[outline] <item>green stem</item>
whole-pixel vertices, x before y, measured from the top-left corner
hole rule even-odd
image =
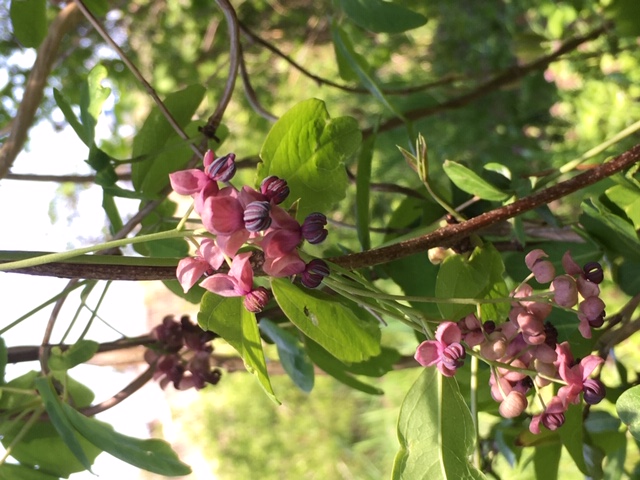
[[[30,417],[12,441],[6,448],[5,454],[0,458],[0,465],[3,465],[8,457],[11,455],[13,448],[21,442],[23,438],[28,432],[38,419],[45,410],[44,406],[41,406],[35,409]]]
[[[172,230],[167,231],[110,241],[97,245],[77,249],[65,252],[42,255],[22,260],[4,263],[0,263],[0,271],[7,271],[15,269],[35,266],[53,262],[58,262],[71,259],[78,256],[98,251],[104,250],[157,240],[161,240],[175,238],[182,238],[195,235],[203,232],[195,230],[181,231]]]

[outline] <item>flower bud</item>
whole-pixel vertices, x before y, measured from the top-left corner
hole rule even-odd
[[[548,429],[552,431],[556,430],[563,425],[565,421],[565,417],[564,413],[546,413],[542,415],[542,424]]]
[[[594,379],[586,379],[583,384],[584,399],[587,404],[592,405],[599,403],[606,395],[606,390],[604,384],[598,380]]]
[[[600,263],[596,262],[589,262],[584,265],[583,269],[584,275],[583,273],[584,278],[595,284],[600,284],[603,280],[604,276],[602,267]]]
[[[550,287],[550,291],[554,292],[554,302],[560,306],[570,308],[576,305],[578,301],[578,290],[574,278],[568,275],[560,275],[554,279]]]
[[[481,344],[480,353],[485,359],[494,361],[500,358],[505,354],[507,347],[507,340],[501,332],[497,331],[489,335],[488,341],[486,341]]]
[[[286,181],[276,176],[270,176],[263,179],[260,188],[261,193],[270,201],[272,201],[276,204],[282,203],[289,195],[290,191]]]
[[[247,294],[244,299],[244,305],[246,309],[250,312],[255,313],[261,312],[264,308],[268,302],[270,297],[269,292],[266,288],[262,287],[258,287]]]
[[[443,363],[449,370],[454,370],[460,367],[464,364],[464,360],[466,356],[466,352],[463,346],[459,342],[454,342],[446,347],[442,353],[442,357]]]
[[[579,312],[585,315],[585,316],[589,322],[596,321],[600,319],[604,320],[604,311],[605,305],[603,301],[598,297],[590,297],[587,298],[579,304]]]
[[[248,204],[244,212],[244,217],[245,228],[250,232],[256,232],[266,230],[270,226],[272,221],[270,216],[271,204],[267,201],[255,201]]]
[[[313,259],[305,266],[305,271],[301,273],[301,281],[304,286],[308,288],[314,288],[318,287],[324,278],[330,274],[330,270],[326,262],[320,259]]]
[[[303,238],[312,244],[318,244],[325,240],[329,232],[324,227],[327,223],[327,219],[325,215],[319,212],[315,212],[308,215],[304,221],[302,227],[302,232]]]
[[[522,393],[518,391],[512,390],[502,402],[500,403],[499,410],[500,415],[505,418],[514,418],[520,415],[525,410],[528,405],[528,402],[526,398]]]
[[[205,153],[204,160],[205,173],[214,181],[228,182],[234,176],[236,171],[235,158],[235,154],[230,153],[222,157],[219,157],[213,160],[213,151],[209,150]]]
[[[555,276],[555,268],[552,263],[542,259],[548,256],[546,254],[542,249],[535,249],[528,253],[525,258],[525,262],[529,270],[533,272],[536,279],[539,283],[549,283]]]

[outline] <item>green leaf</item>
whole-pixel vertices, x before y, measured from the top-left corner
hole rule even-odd
[[[628,295],[633,296],[640,293],[640,275],[637,274],[640,270],[640,262],[634,261],[624,260],[617,268],[615,271],[615,279],[619,287]]]
[[[533,457],[535,476],[535,478],[549,480],[557,480],[558,476],[558,471],[562,450],[562,445],[558,443],[547,445],[543,445],[535,447],[535,452]]]
[[[443,376],[434,368],[426,368],[418,378],[403,401],[398,420],[398,436],[400,447],[395,459],[392,474],[392,480],[432,480],[485,479],[484,475],[471,464],[467,459],[472,453],[475,437],[473,422],[468,407],[460,393],[455,379]]]
[[[427,18],[396,3],[387,2],[382,0],[340,0],[341,6],[347,16],[356,24],[363,28],[376,33],[398,33],[413,29],[422,26],[427,22]]]
[[[510,195],[502,191],[485,180],[470,169],[459,163],[450,160],[446,160],[443,165],[443,169],[451,181],[460,189],[470,194],[475,195],[483,199],[493,201],[503,201],[509,198]]]
[[[619,417],[622,422],[627,425],[631,434],[636,440],[640,441],[640,386],[636,386],[627,390],[621,394],[616,403],[616,410]]]
[[[501,276],[505,269],[500,255],[492,244],[486,244],[481,247],[476,247],[468,260],[461,255],[448,256],[441,265],[437,275],[435,291],[436,297],[445,299],[450,298],[472,298],[481,299],[487,297],[494,297],[505,289],[501,286],[504,282]],[[475,312],[475,305],[470,305],[439,303],[438,307],[443,318],[456,321],[468,314]],[[498,320],[497,316],[492,320]]]
[[[95,127],[105,101],[111,93],[111,89],[107,87],[103,87],[101,83],[107,76],[107,68],[98,63],[88,74],[86,82],[82,85],[80,103],[80,117],[85,133],[85,138],[91,139],[91,144],[95,136]]]
[[[340,382],[356,390],[372,395],[381,395],[384,393],[381,389],[361,381],[347,371],[348,367],[342,362],[333,356],[326,350],[309,338],[305,336],[305,343],[308,354],[312,361],[322,370]]]
[[[63,351],[60,347],[53,347],[51,350],[51,355],[48,362],[50,370],[59,371],[65,371],[70,369],[91,359],[98,350],[99,346],[97,342],[89,340],[80,340],[69,348]]]
[[[256,376],[260,384],[266,393],[275,403],[279,403],[273,391],[268,374],[261,340],[255,314],[248,312],[244,307],[242,297],[222,297],[207,291],[203,296],[198,317],[198,323],[205,330],[214,332],[219,335],[233,347],[240,354],[248,371]]]
[[[109,4],[107,0],[83,0],[88,9],[97,17],[101,17],[105,15],[109,10]]]
[[[582,417],[582,405],[570,405],[565,413],[565,421],[561,428],[558,430],[562,444],[567,450],[571,456],[579,470],[586,475],[592,476],[592,473],[585,463],[584,450],[585,444],[584,433],[584,429]]]
[[[119,459],[136,467],[165,476],[174,476],[187,475],[191,473],[191,468],[179,460],[177,455],[166,441],[155,439],[139,439],[127,436],[114,431],[110,425],[85,416],[67,404],[61,404],[65,415],[76,430],[86,439],[101,449]]]
[[[605,195],[609,201],[617,205],[620,209],[624,211],[636,230],[640,230],[640,190],[636,188],[632,188],[628,186],[617,185],[606,190]]]
[[[64,442],[56,430],[50,422],[36,422],[12,450],[11,455],[25,467],[37,468],[38,472],[46,476],[41,480],[48,479],[51,475],[56,479],[65,478],[74,473],[86,470]],[[102,451],[78,434],[76,438],[92,464]],[[2,439],[2,443],[6,447],[14,440],[17,433],[25,423],[20,422],[15,429],[5,435]],[[15,480],[22,477],[9,475],[8,480]],[[25,475],[24,479],[31,479]]]
[[[362,250],[365,251],[371,249],[370,228],[370,196],[371,168],[376,135],[372,135],[362,143],[358,157],[358,163],[356,181],[356,224],[358,236]]]
[[[605,12],[609,18],[613,18],[615,27],[620,35],[634,37],[640,35],[640,11],[636,0],[614,0],[606,7]]]
[[[50,379],[45,377],[40,377],[35,380],[35,385],[43,400],[45,408],[54,427],[64,442],[86,470],[91,471],[91,463],[87,457],[76,435],[76,433],[71,423],[65,414],[63,409],[63,405],[54,389]]]
[[[90,146],[93,142],[93,137],[88,137],[83,126],[73,111],[72,107],[62,92],[55,88],[53,90],[54,98],[58,107],[62,112],[66,120],[86,146]]]
[[[21,44],[28,48],[37,48],[46,36],[47,32],[46,0],[11,0],[10,15],[14,34]]]
[[[403,114],[392,105],[386,97],[374,78],[369,73],[370,69],[365,59],[355,53],[354,49],[345,32],[337,26],[334,22],[332,25],[332,35],[335,48],[338,53],[346,62],[348,66],[356,75],[362,85],[385,107],[396,116],[404,120]]]
[[[300,199],[298,218],[303,218],[315,211],[325,211],[345,197],[348,181],[343,162],[357,151],[362,138],[356,120],[350,117],[330,118],[324,103],[316,99],[310,99],[299,103],[283,115],[272,127],[262,147],[261,153],[262,163],[258,165],[257,176],[258,183],[267,176],[276,175],[286,179],[291,192],[287,201],[282,205],[286,208],[296,200]]]
[[[0,480],[59,480],[59,475],[54,476],[41,471],[38,469],[28,467],[28,466],[3,463],[0,467]]]
[[[277,278],[271,278],[271,285],[275,299],[289,320],[307,336],[319,344],[332,355],[344,362],[361,362],[380,353],[380,329],[376,326],[372,327],[367,323],[359,318],[352,309],[321,292],[304,289],[292,284],[289,279]]]
[[[314,383],[314,367],[305,350],[295,336],[280,327],[276,324],[267,319],[260,320],[259,328],[277,345],[278,356],[284,369],[295,384],[302,390],[308,393],[313,389]]]
[[[601,244],[609,251],[615,255],[619,255],[627,259],[635,261],[640,261],[640,240],[633,226],[625,219],[614,213],[599,201],[594,198],[589,201],[582,202],[581,207],[583,212],[579,219],[581,223],[594,240],[598,241]]]
[[[197,305],[201,303],[202,298],[206,290],[198,285],[194,285],[187,293],[183,293],[183,289],[178,280],[164,280],[163,283],[167,289],[176,295],[184,299],[190,303]]]
[[[158,193],[162,185],[168,184],[167,173],[183,168],[188,158],[184,159],[185,146],[183,140],[179,138],[167,120],[157,108],[150,113],[133,142],[132,157],[147,156],[144,160],[132,164],[132,180],[135,190],[150,193]],[[190,122],[193,115],[203,99],[206,89],[200,85],[191,85],[182,90],[169,94],[164,101],[165,105],[176,121],[183,128]],[[167,144],[171,147],[167,150],[162,150]]]
[[[345,369],[349,372],[356,375],[363,375],[371,377],[380,377],[393,370],[395,364],[401,357],[400,353],[395,349],[382,346],[380,354],[362,362],[347,364]]]

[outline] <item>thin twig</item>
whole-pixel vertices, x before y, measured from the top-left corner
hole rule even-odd
[[[294,68],[299,71],[304,75],[313,80],[319,85],[326,85],[332,87],[351,93],[369,94],[370,91],[362,87],[355,87],[342,84],[333,81],[319,76],[312,73],[276,47],[253,32],[245,25],[239,21],[240,30],[252,40],[261,45],[288,63]],[[455,81],[462,80],[460,76],[448,75],[439,80],[419,85],[395,89],[382,89],[383,93],[390,95],[406,95],[419,92],[442,85],[449,84]]]
[[[249,75],[246,69],[246,64],[242,49],[240,47],[240,72],[246,97],[253,109],[261,116],[269,121],[273,122],[277,121],[278,118],[263,107],[257,97],[257,95],[251,84]]]
[[[25,174],[7,173],[4,178],[8,180],[44,182],[51,182],[62,183],[66,182],[75,183],[94,183],[97,175],[49,175]],[[131,172],[118,174],[118,180],[125,181],[131,180]]]
[[[229,52],[230,57],[229,72],[223,93],[214,112],[209,118],[206,125],[201,128],[202,133],[209,138],[216,138],[216,132],[221,122],[225,111],[231,99],[235,85],[240,61],[240,52],[239,31],[236,13],[232,6],[228,0],[216,0],[216,2],[224,14],[228,26],[230,47]]]
[[[182,139],[186,141],[195,154],[201,156],[202,154],[196,145],[189,141],[189,137],[180,126],[166,107],[163,101],[160,99],[155,90],[144,77],[135,65],[109,34],[103,26],[85,5],[82,0],[74,0],[80,10],[87,19],[101,36],[116,52],[120,58],[134,76],[143,86],[147,92],[152,98],[165,118],[174,130]]]
[[[12,121],[10,134],[0,150],[0,178],[4,178],[21,150],[27,137],[27,133],[34,120],[36,112],[42,98],[48,77],[56,60],[58,50],[62,39],[67,32],[77,24],[82,17],[74,4],[69,4],[59,12],[56,18],[48,28],[48,33],[38,49],[37,57],[27,80],[22,98],[15,117]]]
[[[574,50],[582,44],[595,39],[607,31],[609,25],[607,24],[585,35],[572,38],[563,43],[557,50],[550,54],[524,65],[516,65],[509,68],[465,94],[459,96],[439,104],[411,110],[403,114],[406,120],[418,120],[444,111],[462,107],[500,88],[515,82],[533,71],[542,70],[561,56]],[[394,117],[376,127],[377,133],[391,130],[403,124],[405,120]],[[374,127],[363,130],[364,139],[374,133]]]

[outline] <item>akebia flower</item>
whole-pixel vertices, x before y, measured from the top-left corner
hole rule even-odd
[[[215,158],[213,151],[209,150],[205,153],[203,161],[205,172],[210,179],[214,181],[228,182],[232,179],[236,172],[235,157],[235,153],[230,153],[222,157]]]
[[[304,286],[308,288],[315,288],[319,286],[324,278],[330,274],[330,270],[326,262],[320,259],[312,259],[306,266],[304,271],[300,275],[301,281]]]
[[[289,196],[290,191],[286,181],[276,176],[268,176],[261,182],[260,191],[267,199],[275,204],[280,204]]]
[[[325,215],[315,211],[307,216],[302,226],[302,235],[305,240],[312,244],[319,244],[326,239],[328,232],[324,227],[327,223],[327,219]]]
[[[431,366],[435,365],[442,374],[450,377],[454,375],[457,369],[463,365],[466,354],[464,348],[460,343],[462,338],[462,334],[456,323],[450,322],[443,322],[438,326],[435,336],[435,340],[428,340],[421,343],[418,347],[414,356],[418,363],[424,366]]]
[[[248,204],[244,212],[243,219],[244,219],[245,227],[249,232],[257,232],[265,230],[271,225],[272,221],[270,215],[271,207],[269,201],[255,201]]]

